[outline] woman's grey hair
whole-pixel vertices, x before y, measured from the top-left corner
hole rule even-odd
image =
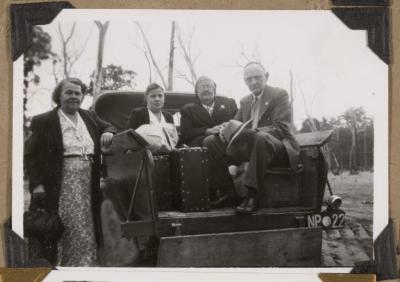
[[[71,83],[77,85],[81,87],[81,91],[83,95],[85,95],[87,88],[86,86],[80,79],[76,78],[68,78],[63,80],[55,87],[55,88],[52,94],[52,99],[55,104],[57,104],[57,106],[60,106],[60,98],[62,91],[63,86],[68,83]]]
[[[164,91],[163,87],[156,83],[150,83],[152,84],[148,85],[145,91],[144,95],[143,102],[146,107],[147,103],[146,99],[150,91],[157,89],[161,89],[164,93]]]

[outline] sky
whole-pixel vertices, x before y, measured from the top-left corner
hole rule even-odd
[[[58,30],[59,22],[65,35],[76,21],[76,29],[71,41],[72,50],[78,50],[87,43],[83,53],[74,66],[72,75],[81,78],[86,84],[90,81],[89,77],[95,68],[97,55],[98,31],[93,20],[111,21],[106,35],[103,66],[110,64],[118,65],[137,73],[135,80],[137,90],[145,89],[149,81],[148,65],[142,50],[143,42],[135,21],[141,24],[149,40],[154,56],[166,75],[167,71],[170,39],[171,21],[176,19],[183,41],[187,42],[192,35],[192,54],[199,57],[194,65],[198,75],[208,75],[216,81],[218,94],[234,98],[237,102],[249,92],[243,80],[242,67],[247,61],[243,53],[251,60],[259,58],[269,73],[268,84],[285,89],[290,93],[290,72],[293,77],[294,117],[295,125],[299,128],[303,120],[309,115],[317,118],[338,116],[350,107],[364,107],[370,117],[374,117],[377,111],[377,104],[388,96],[388,68],[366,45],[366,31],[348,29],[331,11],[190,11],[112,10],[63,10],[51,24],[42,27],[52,38],[52,47],[54,52],[61,54],[61,47]],[[36,71],[41,77],[41,83],[31,91],[36,93],[28,106],[31,115],[46,111],[51,107],[50,94],[55,85],[52,64],[46,61]],[[175,75],[188,72],[180,49],[176,41],[175,64]],[[193,92],[193,87],[182,79],[174,77],[174,90]]]

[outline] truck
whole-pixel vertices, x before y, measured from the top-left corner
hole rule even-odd
[[[204,207],[189,209],[183,207],[182,201],[183,197],[176,179],[177,164],[169,154],[159,155],[152,154],[143,138],[133,130],[126,130],[125,126],[132,109],[142,105],[144,93],[140,91],[108,91],[101,94],[94,104],[94,110],[99,117],[111,123],[118,129],[119,133],[115,135],[110,149],[104,153],[105,173],[102,186],[107,196],[112,202],[121,220],[121,230],[124,237],[146,242],[145,251],[146,255],[140,257],[139,265],[165,267],[321,267],[322,231],[329,229],[338,229],[344,227],[345,213],[340,209],[341,198],[333,194],[327,177],[328,171],[325,148],[333,131],[319,131],[307,133],[297,133],[295,136],[301,148],[299,165],[296,170],[284,167],[272,167],[266,171],[263,179],[264,187],[260,207],[253,215],[242,215],[235,213],[234,205],[217,208]],[[182,106],[195,100],[195,94],[166,91],[164,109],[174,115],[179,131],[179,110]],[[185,197],[196,198],[196,191],[186,191]],[[327,187],[330,195],[327,201],[323,201]]]

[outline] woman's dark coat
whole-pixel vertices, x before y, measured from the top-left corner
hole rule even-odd
[[[31,124],[32,135],[30,136],[25,145],[25,154],[26,167],[29,179],[29,186],[31,193],[38,184],[43,184],[45,192],[45,198],[43,202],[43,208],[49,212],[58,212],[58,205],[61,185],[63,165],[63,140],[57,107],[51,111],[45,113],[34,117]],[[81,109],[80,108],[79,113],[83,120],[94,143],[94,160],[92,174],[92,187],[91,191],[92,205],[96,236],[96,240],[99,247],[103,245],[100,212],[100,206],[102,201],[102,197],[99,185],[100,177],[100,137],[102,133],[107,132],[116,133],[116,129],[108,123],[102,120],[93,112]],[[50,262],[54,264],[56,259],[56,244],[52,243],[45,246],[44,255]]]
[[[128,129],[132,129],[136,130],[139,127],[144,124],[148,124],[150,123],[150,119],[149,115],[148,108],[144,107],[140,107],[132,110],[126,127]],[[162,110],[162,113],[164,117],[166,122],[169,123],[173,124],[173,118],[172,116],[169,112]]]

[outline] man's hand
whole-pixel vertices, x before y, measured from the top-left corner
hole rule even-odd
[[[222,133],[224,129],[228,123],[229,122],[226,122],[222,123],[220,126],[219,124],[219,128],[218,135],[220,140],[224,143],[228,143],[228,139],[227,141]]]
[[[43,184],[39,184],[32,190],[31,201],[33,201],[35,204],[40,205],[44,199],[46,195]]]
[[[32,194],[42,193],[46,193],[45,192],[43,184],[40,184],[38,185],[33,189]]]
[[[33,189],[31,195],[31,199],[30,210],[34,210],[43,209],[44,205],[44,201],[46,197],[46,195],[43,184],[39,184]]]
[[[228,168],[230,174],[232,178],[235,178],[238,173],[238,171],[239,167],[235,165],[230,165]]]
[[[244,162],[237,166],[235,165],[230,165],[228,168],[230,174],[232,178],[235,178],[240,176],[243,172],[247,171],[248,166],[248,162]]]
[[[107,147],[111,145],[112,139],[114,134],[109,132],[106,132],[101,135],[100,142],[102,147]]]
[[[211,128],[206,129],[205,133],[206,135],[210,135],[219,134],[220,129],[220,125],[216,125],[218,126],[215,126]]]

